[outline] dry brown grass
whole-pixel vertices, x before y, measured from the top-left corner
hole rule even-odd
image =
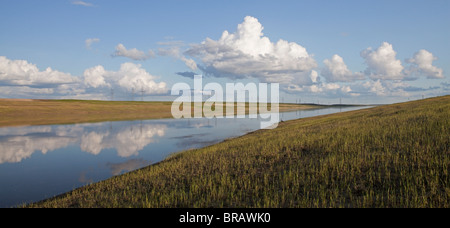
[[[36,100],[14,99],[0,99],[0,127],[15,126],[40,125],[81,123],[86,122],[121,121],[128,120],[153,119],[172,118],[171,109],[172,102],[141,102],[119,101],[92,101],[70,100]],[[280,111],[282,112],[303,109],[310,109],[317,108],[320,106],[308,105],[280,104]]]
[[[45,124],[64,124],[84,122],[91,122],[112,121],[136,119],[148,119],[171,118],[170,107],[170,103],[166,102],[117,102],[95,101],[73,101],[51,100],[34,100],[30,101],[18,100],[0,100],[0,126],[44,125]]]

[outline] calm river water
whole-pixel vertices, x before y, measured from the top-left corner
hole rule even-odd
[[[170,154],[194,148],[200,148],[220,142],[231,137],[237,137],[259,129],[261,120],[245,118],[246,119],[184,119],[176,120],[172,119],[156,120],[113,122],[79,124],[0,128],[0,207],[13,207],[21,204],[42,200],[74,189],[90,183],[96,182],[159,162],[166,158]],[[353,107],[349,108],[332,108],[281,113],[281,117],[283,121],[353,110],[360,109],[366,107]]]

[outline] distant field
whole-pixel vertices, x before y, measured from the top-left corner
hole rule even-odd
[[[0,127],[11,126],[36,125],[59,124],[66,124],[88,122],[119,121],[124,120],[149,119],[153,119],[172,118],[171,109],[172,102],[141,102],[119,101],[92,101],[70,100],[40,100],[8,99],[0,99]],[[323,106],[309,105],[280,104],[280,112],[294,110],[320,108]]]
[[[450,96],[400,104],[390,105],[350,112],[284,122],[276,130],[263,130],[205,148],[183,152],[172,156],[161,163],[98,183],[90,185],[40,203],[29,205],[29,207],[199,207],[264,207],[439,207],[450,208]]]

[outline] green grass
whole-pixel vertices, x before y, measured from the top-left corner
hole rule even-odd
[[[254,208],[265,207],[331,207],[335,208],[344,207],[427,207],[450,208],[450,123],[450,96],[325,116],[284,122],[276,130],[262,130],[206,148],[188,151],[174,155],[162,162],[130,173],[84,187],[54,198],[27,206],[32,207],[212,207],[249,207]]]

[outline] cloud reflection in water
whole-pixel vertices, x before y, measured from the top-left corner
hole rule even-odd
[[[49,152],[75,145],[79,145],[82,151],[95,155],[99,154],[106,149],[116,149],[118,156],[125,158],[135,156],[148,145],[154,142],[156,136],[160,137],[164,136],[167,128],[166,124],[156,124],[134,123],[123,125],[101,124],[84,124],[60,126],[30,127],[24,127],[4,128],[0,129],[0,164],[7,163],[18,163],[26,159],[31,157],[33,153],[40,152],[45,155]]]

